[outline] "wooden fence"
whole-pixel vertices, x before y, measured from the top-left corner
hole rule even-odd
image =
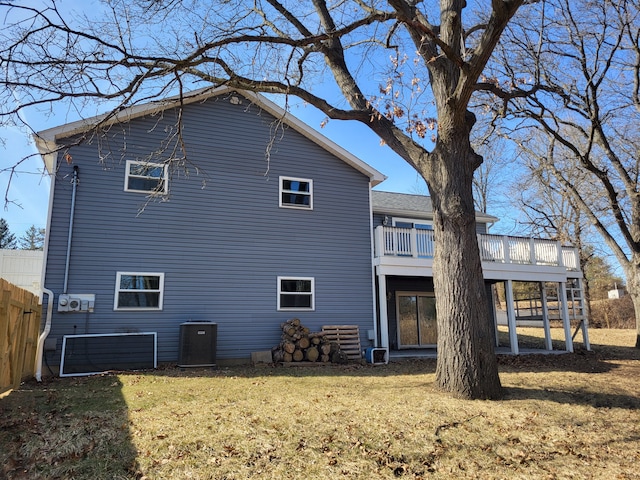
[[[41,306],[37,296],[0,278],[0,394],[12,389],[18,388],[22,380],[33,375],[35,370],[35,358],[41,318]]]

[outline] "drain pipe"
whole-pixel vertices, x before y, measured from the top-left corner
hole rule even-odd
[[[78,182],[78,172],[79,168],[76,164],[73,168],[72,191],[71,206],[69,224],[67,247],[66,256],[64,279],[63,294],[67,294],[68,286],[68,279],[70,263],[71,246],[72,240],[74,217],[75,206],[76,200],[76,193]]]
[[[51,328],[51,320],[53,311],[54,295],[52,291],[46,288],[42,288],[43,293],[47,295],[48,299],[47,304],[47,312],[45,326],[38,339],[36,354],[36,360],[35,364],[36,366],[35,377],[38,382],[41,382],[42,378],[42,365],[44,348],[44,344]]]

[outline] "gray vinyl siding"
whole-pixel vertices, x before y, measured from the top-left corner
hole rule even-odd
[[[265,152],[274,118],[244,101],[243,105],[233,105],[221,98],[187,106],[184,113],[184,136],[189,162],[186,167],[172,168],[168,198],[148,201],[143,193],[124,192],[125,160],[142,160],[157,149],[175,122],[175,112],[166,110],[162,116],[141,118],[112,128],[102,141],[71,148],[72,165],[61,161],[56,179],[45,285],[57,295],[62,292],[72,185],[71,180],[73,165],[78,165],[80,180],[77,193],[68,293],[96,293],[94,313],[54,313],[51,337],[73,334],[157,331],[159,362],[176,362],[180,323],[190,320],[218,322],[218,358],[248,358],[251,351],[268,350],[280,340],[280,323],[295,316],[315,332],[324,324],[359,324],[363,342],[373,322],[373,311],[369,209],[369,179],[292,129],[279,133],[268,163]],[[113,311],[116,272],[118,272],[164,272],[164,302],[163,311]],[[315,277],[315,311],[277,312],[277,276]],[[278,208],[279,175],[313,179],[313,211]]]

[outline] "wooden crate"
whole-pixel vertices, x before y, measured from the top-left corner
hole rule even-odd
[[[349,360],[360,360],[362,357],[359,329],[359,325],[322,325],[322,330],[325,334],[325,338],[330,342],[338,344],[339,348],[346,354]]]

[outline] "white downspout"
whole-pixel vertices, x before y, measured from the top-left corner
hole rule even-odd
[[[47,307],[47,312],[45,326],[38,339],[36,354],[36,368],[35,377],[38,382],[42,381],[42,364],[44,348],[44,343],[51,329],[51,320],[53,311],[54,295],[52,291],[43,287],[42,292],[48,296]]]

